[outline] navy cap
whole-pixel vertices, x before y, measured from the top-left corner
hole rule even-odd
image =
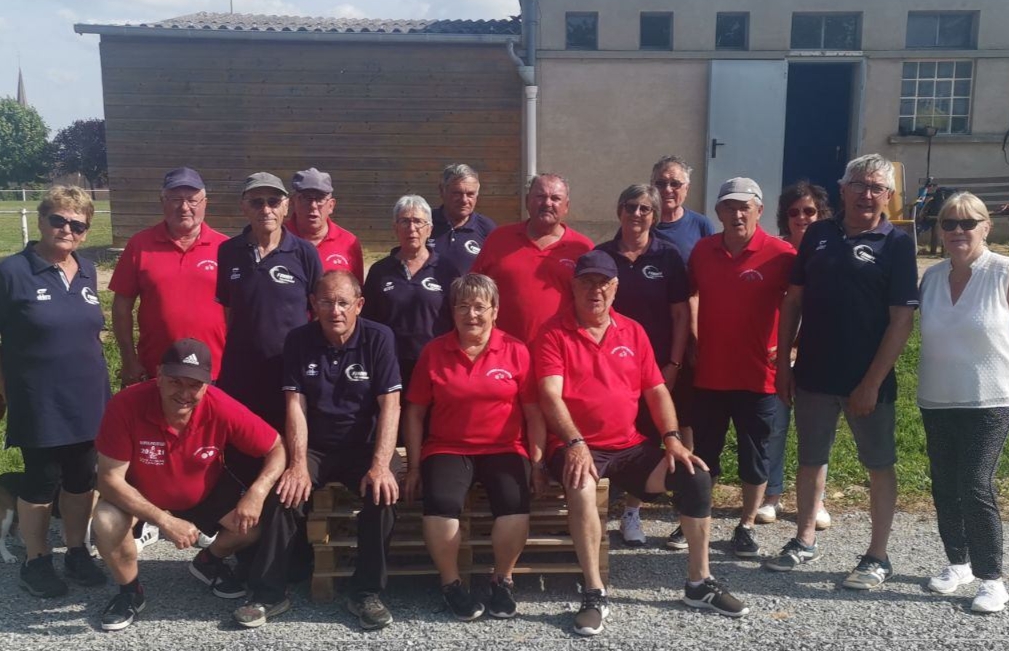
[[[196,171],[186,167],[178,167],[167,172],[164,178],[162,189],[165,190],[181,187],[187,187],[201,190],[205,189],[205,185],[201,176]]]
[[[577,262],[575,269],[575,277],[593,273],[603,275],[610,279],[617,277],[618,271],[615,263],[612,257],[604,251],[600,250],[592,250],[580,257]]]
[[[208,347],[202,342],[191,337],[174,342],[162,356],[160,373],[165,376],[190,378],[205,383],[210,383],[212,379],[211,367],[212,368],[211,354]]]
[[[242,192],[244,194],[249,191],[257,188],[266,187],[278,190],[286,196],[288,193],[281,179],[275,175],[268,172],[258,172],[251,174],[246,180]]]
[[[306,170],[296,172],[292,178],[292,187],[297,192],[309,191],[313,190],[330,194],[334,191],[330,174],[322,172],[313,167]]]

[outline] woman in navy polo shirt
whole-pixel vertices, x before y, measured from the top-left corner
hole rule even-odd
[[[9,403],[6,446],[20,446],[26,469],[18,501],[19,524],[26,548],[27,561],[20,569],[20,586],[35,596],[52,597],[67,593],[67,585],[55,572],[48,534],[51,507],[57,488],[61,488],[59,503],[68,550],[65,559],[65,577],[83,585],[101,585],[106,581],[83,544],[92,509],[96,474],[96,456],[93,444],[110,391],[107,368],[99,335],[105,324],[98,298],[95,265],[74,252],[84,242],[95,210],[89,195],[80,188],[57,186],[48,191],[38,208],[39,241],[29,243],[22,252],[0,262],[0,395]]]

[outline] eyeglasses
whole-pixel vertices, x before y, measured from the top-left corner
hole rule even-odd
[[[322,205],[332,198],[332,195],[316,196],[312,196],[300,193],[295,196],[300,201],[308,205],[314,205],[312,204]]]
[[[685,184],[684,182],[677,180],[660,180],[653,184],[656,188],[661,189],[678,189],[682,188]]]
[[[649,215],[653,212],[653,208],[651,206],[630,202],[626,202],[622,205],[625,211],[631,214],[635,214],[640,211],[641,214],[645,216]]]
[[[595,290],[607,290],[614,284],[615,278],[611,278],[603,280],[594,279],[590,277],[591,273],[584,275],[575,277],[575,282],[588,289]]]
[[[263,198],[259,197],[245,200],[254,210],[261,210],[264,206],[268,206],[272,209],[279,207],[285,199],[284,197],[271,196],[273,197]]]
[[[90,226],[85,222],[76,220],[72,220],[58,214],[50,214],[47,218],[51,227],[58,230],[62,230],[65,226],[69,226],[72,233],[76,235],[81,235],[87,232]]]
[[[184,205],[194,210],[204,203],[207,200],[205,196],[198,199],[191,199],[168,197],[164,198],[165,203],[176,209],[180,208]]]
[[[453,307],[456,313],[462,316],[467,316],[472,313],[476,316],[481,316],[493,307],[492,305],[478,305],[460,304]]]
[[[430,222],[418,219],[398,218],[395,222],[397,226],[403,227],[407,229],[414,228],[418,229],[418,230],[430,225]]]
[[[847,187],[851,189],[856,195],[863,195],[868,190],[870,194],[873,198],[878,198],[890,189],[889,187],[879,184],[867,184],[863,182],[855,181],[847,183]]]
[[[815,217],[818,213],[817,208],[810,206],[806,206],[802,208],[790,208],[787,212],[787,216],[790,218],[796,218],[800,216],[800,214],[809,217]]]
[[[335,309],[340,312],[346,312],[354,306],[354,303],[343,300],[334,301],[326,299],[317,299],[315,302],[315,306],[317,310],[327,312],[333,311]]]
[[[954,232],[959,226],[964,232],[974,230],[983,220],[969,219],[944,219],[939,222],[942,229],[947,232]]]

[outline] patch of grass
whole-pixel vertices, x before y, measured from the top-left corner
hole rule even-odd
[[[24,208],[28,210],[27,220],[29,240],[35,240],[39,238],[37,223],[37,203],[25,203],[9,201],[0,201],[0,259],[23,250],[20,210]],[[111,218],[108,201],[99,201],[95,203],[96,211],[86,240],[80,249],[81,254],[99,263],[107,257],[106,251],[112,244]]]

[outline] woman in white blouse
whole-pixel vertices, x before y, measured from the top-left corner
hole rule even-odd
[[[981,582],[971,610],[985,613],[1002,611],[1009,599],[1002,577],[1002,528],[992,479],[1009,431],[1009,307],[1009,258],[989,251],[985,243],[992,224],[986,207],[975,195],[965,192],[950,196],[937,217],[948,258],[926,271],[921,281],[921,346],[918,398],[926,434],[938,528],[950,565],[929,581],[928,588],[944,595],[979,578]]]

